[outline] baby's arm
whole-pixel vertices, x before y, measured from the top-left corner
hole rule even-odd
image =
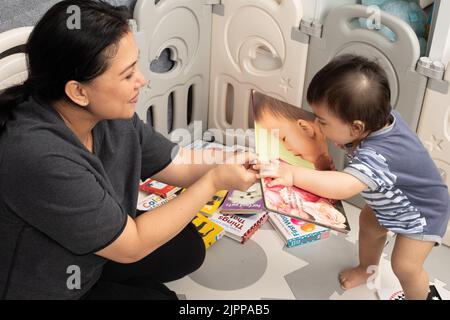
[[[280,162],[274,170],[274,164],[268,165],[258,165],[254,168],[260,171],[259,178],[269,177],[274,179],[270,185],[294,185],[300,188],[325,198],[335,199],[339,200],[346,199],[358,194],[369,187],[356,178],[349,174],[337,171],[322,171],[301,167],[294,166]]]
[[[321,171],[300,167],[291,166],[293,169],[293,184],[298,187],[323,197],[327,198],[340,200],[347,199],[358,194],[367,188],[368,186],[353,176],[347,173],[336,171]]]

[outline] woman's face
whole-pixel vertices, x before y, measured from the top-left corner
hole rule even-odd
[[[109,66],[105,72],[93,80],[85,86],[89,98],[90,112],[100,119],[128,119],[132,117],[135,111],[135,107],[138,100],[139,89],[147,83],[146,80],[138,68],[137,63],[139,51],[132,33],[128,33],[117,43],[116,53],[114,57],[108,60]]]
[[[305,120],[292,120],[281,117],[274,116],[267,112],[264,112],[261,119],[257,122],[260,126],[268,130],[270,134],[276,134],[276,130],[278,130],[279,138],[287,150],[307,161],[314,163],[319,155],[322,154],[322,150],[318,145],[316,140],[314,139],[315,135],[314,123],[311,123]]]

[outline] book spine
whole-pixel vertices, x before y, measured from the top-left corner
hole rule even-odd
[[[270,213],[269,216],[269,218],[272,223],[279,233],[280,234],[281,234],[285,242],[287,242],[291,237],[291,233],[287,231],[287,226],[280,221],[278,217],[278,214],[274,213]]]
[[[242,237],[242,239],[241,243],[243,243],[247,241],[261,226],[263,224],[267,221],[268,217],[268,215],[267,213],[259,219]]]
[[[269,217],[269,221],[272,225],[277,234],[278,234],[285,244],[287,247],[288,245],[288,239],[286,237],[276,224],[276,222]]]
[[[322,230],[321,232],[317,232],[310,234],[297,238],[289,239],[287,243],[287,247],[292,247],[309,243],[317,241],[321,239],[322,239],[322,235],[323,233],[327,233],[328,231],[323,232]]]

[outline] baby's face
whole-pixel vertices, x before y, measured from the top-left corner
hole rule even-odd
[[[276,134],[277,130],[278,130],[279,139],[287,150],[307,161],[314,163],[317,158],[322,152],[318,147],[315,139],[311,137],[309,133],[313,130],[314,123],[309,132],[301,127],[296,120],[292,120],[281,117],[274,116],[265,112],[258,123],[261,127],[268,130],[270,134]]]
[[[312,106],[313,111],[317,117],[317,122],[326,138],[337,144],[341,145],[345,145],[354,141],[359,138],[352,133],[350,124],[346,123],[331,112],[324,106]]]

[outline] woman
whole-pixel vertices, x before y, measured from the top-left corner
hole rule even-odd
[[[185,164],[192,155],[190,151],[180,149],[141,121],[134,112],[139,90],[146,82],[137,67],[138,49],[128,26],[126,13],[102,1],[66,0],[54,5],[37,24],[26,46],[30,76],[24,84],[9,88],[0,94],[0,297],[4,299],[171,299],[177,296],[162,283],[177,279],[197,269],[203,261],[205,252],[202,241],[190,223],[198,210],[220,189],[246,189],[256,181],[255,173],[244,164],[208,165]],[[186,192],[162,207],[138,216],[135,212],[139,180],[149,177],[177,186],[189,186]],[[80,8],[80,29],[67,28],[68,7],[74,5]]]

